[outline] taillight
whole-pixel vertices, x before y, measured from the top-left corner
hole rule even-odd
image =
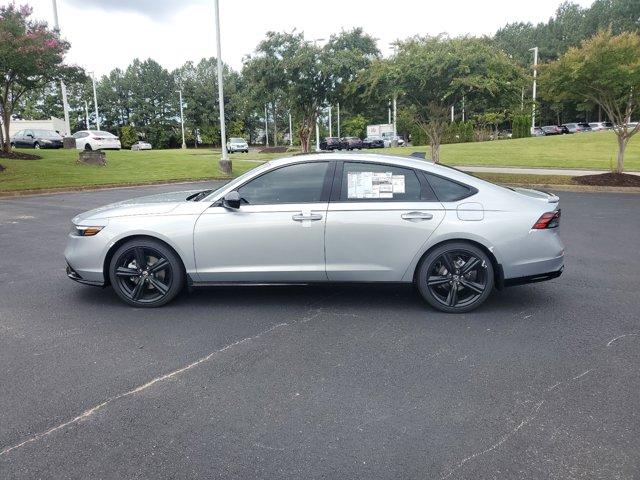
[[[532,227],[532,229],[544,229],[555,228],[559,226],[559,223],[561,214],[561,210],[559,209],[552,212],[547,212],[541,215],[539,219],[536,221]]]

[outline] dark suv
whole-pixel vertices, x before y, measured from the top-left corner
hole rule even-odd
[[[339,150],[341,147],[341,143],[339,138],[337,137],[326,137],[321,140],[320,147],[321,150]]]
[[[11,137],[10,142],[13,147],[25,148],[34,148],[38,149],[43,148],[63,148],[63,137],[55,131],[49,130],[26,129],[18,132]]]
[[[363,143],[361,139],[357,137],[343,137],[341,140],[341,148],[346,150],[361,149],[363,148]]]

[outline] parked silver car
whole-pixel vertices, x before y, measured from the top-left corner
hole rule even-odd
[[[242,283],[246,284],[340,282],[391,282],[414,283],[423,297],[434,307],[445,312],[466,312],[480,305],[496,288],[556,278],[563,270],[564,248],[558,233],[560,216],[557,196],[538,191],[497,186],[454,169],[414,158],[364,154],[331,153],[291,157],[265,163],[216,190],[181,192],[138,198],[100,208],[75,216],[65,252],[68,276],[78,282],[101,286],[111,284],[121,300],[138,307],[157,307],[173,299],[184,287]]]

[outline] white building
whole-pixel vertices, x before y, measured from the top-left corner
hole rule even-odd
[[[52,116],[49,120],[22,120],[12,119],[10,126],[10,136],[12,136],[19,131],[26,129],[39,130],[52,130],[57,132],[64,137],[70,135],[70,132],[67,132],[64,120]]]

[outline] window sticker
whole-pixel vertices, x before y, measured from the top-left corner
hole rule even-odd
[[[393,175],[392,172],[348,172],[347,185],[348,183],[348,191],[347,193],[348,199],[392,199],[394,194],[405,193],[405,175]]]

